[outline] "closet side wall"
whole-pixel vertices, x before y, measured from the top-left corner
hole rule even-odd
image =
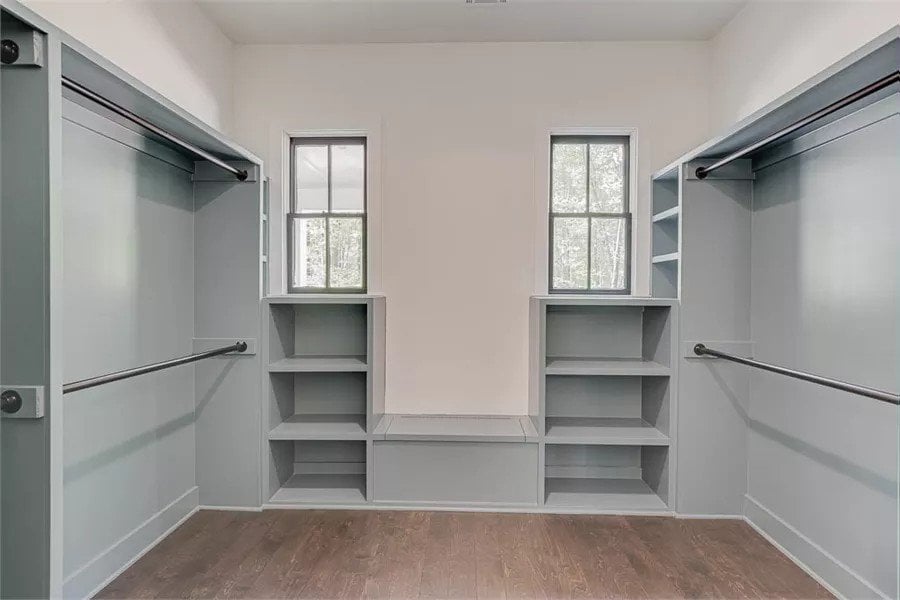
[[[681,341],[679,372],[677,511],[687,515],[737,516],[741,514],[746,485],[746,406],[749,396],[749,378],[746,368],[734,364],[697,357],[691,349],[698,342],[740,354],[748,352],[750,333],[749,299],[750,295],[750,242],[752,185],[749,161],[740,160],[705,180],[698,180],[694,175],[698,162],[687,163],[682,170],[682,239],[681,252],[682,274],[680,334]]]
[[[178,154],[73,102],[64,101],[63,139],[64,257],[64,380],[68,382],[192,353],[194,269],[192,164]],[[65,395],[64,468],[64,595],[82,597],[90,593],[197,505],[195,467],[194,366],[182,366]]]
[[[233,176],[206,163],[197,163],[197,181],[194,186],[196,212],[194,225],[195,245],[195,351],[232,344],[235,340],[245,340],[250,346],[245,356],[225,355],[197,363],[195,387],[197,442],[197,480],[200,490],[200,505],[209,506],[258,508],[260,504],[260,370],[257,351],[260,323],[260,245],[259,236],[261,183],[250,163],[239,165],[255,174],[246,183],[237,182]],[[201,346],[200,340],[216,340],[214,344]]]
[[[898,391],[898,312],[900,289],[897,262],[900,252],[898,191],[900,187],[900,97],[896,94],[756,160],[752,238],[752,329],[756,359],[881,389]],[[746,515],[846,597],[897,596],[897,555],[898,424],[896,407],[867,398],[752,369],[748,443],[748,491]]]

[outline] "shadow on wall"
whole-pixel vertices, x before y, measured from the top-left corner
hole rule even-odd
[[[827,468],[848,476],[875,491],[892,498],[898,498],[897,481],[885,477],[874,471],[834,453],[816,446],[765,423],[751,418],[735,393],[714,364],[705,364],[706,368],[742,419],[752,431],[819,463]]]
[[[202,114],[196,115],[219,129],[228,133],[232,128],[232,98],[233,76],[232,62],[233,54],[231,42],[227,39],[199,8],[192,3],[172,2],[153,2],[148,7],[163,37],[169,40],[171,48],[183,57],[182,67],[188,69],[197,85],[207,91],[207,103],[217,107],[216,119],[212,120]],[[210,43],[205,46],[198,43],[198,38],[221,37],[221,43]],[[201,27],[207,31],[200,32]],[[216,65],[220,68],[209,68]]]
[[[233,55],[231,42],[195,4],[190,2],[153,2],[145,0],[131,0],[124,2],[25,0],[27,6],[122,69],[216,129],[230,131],[232,121],[232,65]]]
[[[211,386],[207,394],[197,402],[195,411],[187,413],[131,438],[64,468],[64,482],[67,484],[75,481],[144,448],[151,443],[166,437],[186,427],[194,424],[196,416],[211,399],[222,384],[238,359],[234,358],[228,362]]]

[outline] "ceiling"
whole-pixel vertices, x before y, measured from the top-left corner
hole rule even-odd
[[[598,41],[683,41],[711,39],[742,7],[747,0],[510,0],[501,4],[468,3],[464,0],[196,0],[206,14],[237,44],[300,44],[421,42],[533,42]]]

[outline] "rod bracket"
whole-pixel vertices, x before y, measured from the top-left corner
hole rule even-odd
[[[702,343],[697,343],[693,348],[694,353],[697,355],[701,356],[706,354],[706,346]]]
[[[0,413],[4,419],[38,419],[44,417],[44,388],[40,386],[12,385],[3,385],[0,391]]]

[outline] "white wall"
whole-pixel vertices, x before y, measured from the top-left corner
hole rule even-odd
[[[228,132],[232,122],[233,43],[191,2],[150,2],[142,0],[114,1],[73,1],[29,0],[24,3],[33,10],[161,94],[215,128]]]
[[[528,296],[546,290],[546,157],[547,134],[553,126],[636,127],[639,132],[637,291],[647,293],[649,179],[651,172],[707,136],[707,47],[701,43],[577,43],[573,44],[490,44],[315,46],[243,46],[235,62],[241,77],[236,83],[235,112],[241,116],[235,130],[238,140],[264,157],[273,179],[273,212],[277,214],[282,154],[280,139],[283,130],[367,129],[377,134],[381,161],[382,241],[376,251],[373,291],[387,294],[387,409],[396,412],[524,414],[527,410]]]
[[[820,1],[751,1],[711,42],[712,70],[710,80],[712,126],[715,132],[747,116],[900,23],[900,1]]]

